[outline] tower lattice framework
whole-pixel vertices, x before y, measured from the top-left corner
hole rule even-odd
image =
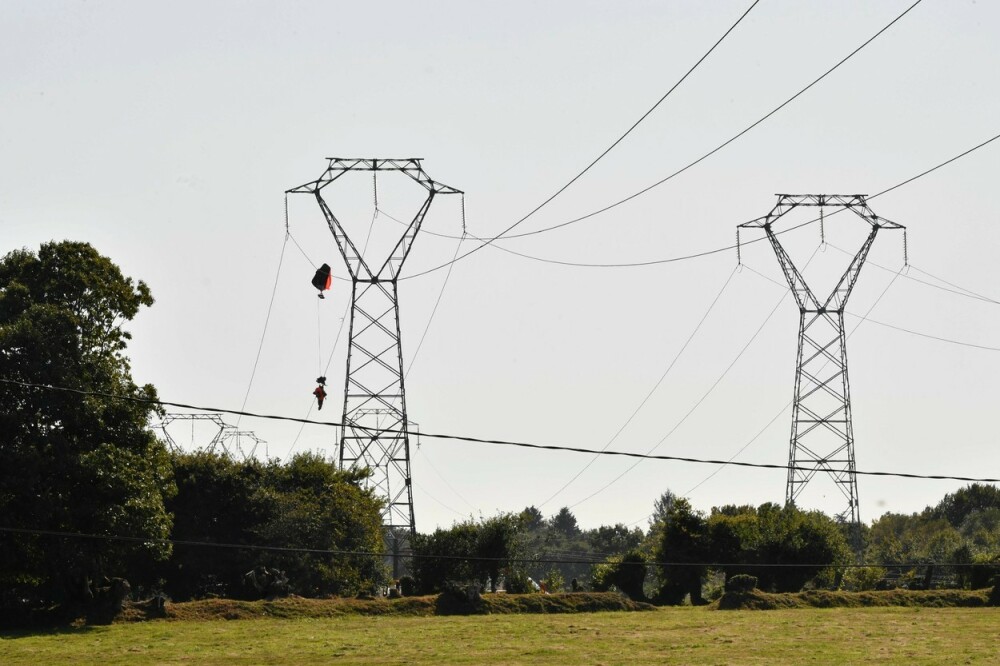
[[[851,525],[853,546],[857,552],[860,547],[860,522],[844,316],[845,307],[879,229],[905,229],[901,225],[879,217],[869,208],[864,195],[795,195],[781,194],[774,209],[763,218],[742,224],[738,228],[762,228],[771,245],[799,308],[800,316],[785,504],[793,504],[810,481],[819,473],[828,474],[847,501],[847,508],[840,516]],[[773,224],[799,206],[819,207],[821,226],[824,208],[853,212],[871,226],[870,232],[829,295],[821,299],[811,289],[777,238]]]
[[[434,181],[426,174],[418,158],[398,159],[328,158],[328,167],[318,179],[292,189],[287,193],[309,193],[315,196],[351,276],[352,288],[344,404],[339,451],[340,468],[369,468],[372,474],[367,482],[385,502],[382,512],[383,525],[394,546],[403,532],[415,533],[408,424],[399,320],[398,277],[436,194],[462,194],[458,190]],[[322,190],[351,171],[374,172],[398,172],[414,180],[427,191],[426,198],[382,265],[373,269],[359,251],[322,195]]]

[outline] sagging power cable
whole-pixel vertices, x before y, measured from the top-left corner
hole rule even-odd
[[[830,473],[828,469],[765,463],[731,462],[722,460],[621,451],[602,451],[590,448],[490,439],[467,436],[411,431],[407,429],[368,427],[352,423],[352,428],[365,431],[373,435],[382,433],[403,435],[407,434],[418,435],[422,438],[439,439],[491,445],[506,446],[535,450],[546,450],[631,458],[715,465],[729,464],[748,468],[788,470]],[[269,420],[303,423],[328,427],[344,427],[340,422],[310,420],[286,416],[248,412],[130,396],[26,382],[0,378],[0,383],[41,390],[68,392],[79,395],[100,397],[144,404],[206,412],[233,414]],[[855,474],[862,475],[932,480],[949,480],[984,483],[1000,483],[1000,478],[989,478],[953,475],[936,475],[880,471],[859,471]]]

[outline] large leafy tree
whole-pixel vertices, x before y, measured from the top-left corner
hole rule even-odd
[[[701,585],[707,570],[705,564],[710,555],[708,544],[706,519],[684,498],[675,498],[665,513],[662,530],[655,554],[658,561],[661,584],[659,599],[667,604],[680,604],[688,593],[693,604],[702,604]]]
[[[139,387],[133,381],[125,351],[130,334],[121,327],[154,301],[146,284],[124,276],[118,267],[88,244],[67,241],[42,244],[38,252],[17,250],[0,259],[0,380],[0,445],[0,523],[27,532],[0,535],[0,589],[9,594],[54,599],[87,598],[98,578],[148,569],[149,562],[167,557],[170,547],[153,539],[168,538],[171,524],[163,500],[173,489],[165,450],[146,426],[157,394],[151,385]],[[139,538],[135,541],[56,537],[39,531]],[[59,386],[86,392],[76,393],[37,388],[25,384]],[[109,395],[139,398],[126,401]]]

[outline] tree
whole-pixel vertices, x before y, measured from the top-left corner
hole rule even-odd
[[[533,505],[531,505],[522,510],[519,517],[524,528],[530,531],[540,529],[544,524],[543,515],[540,510]]]
[[[489,580],[490,587],[494,592],[501,574],[509,581],[524,574],[522,563],[523,558],[522,523],[518,514],[502,514],[477,523],[471,520],[456,523],[449,529],[439,528],[429,535],[415,535],[413,542],[413,573],[419,591],[424,595],[442,591],[448,581],[461,583],[473,581],[484,587]]]
[[[174,537],[179,540],[249,546],[245,548],[178,545],[165,573],[169,593],[179,599],[217,595],[231,596],[256,595],[257,591],[244,589],[243,575],[259,566],[281,569],[288,576],[290,591],[303,596],[342,595],[368,591],[385,582],[386,573],[378,555],[365,555],[382,551],[381,503],[370,490],[360,488],[365,472],[337,470],[335,464],[311,453],[296,454],[289,462],[238,461],[224,455],[200,452],[172,456],[179,493],[168,505],[175,515]],[[294,552],[294,548],[337,551],[342,553]]]
[[[521,538],[519,521],[514,514],[502,514],[486,520],[481,524],[475,548],[473,566],[480,583],[484,585],[489,579],[491,587],[491,591],[495,591],[499,577],[503,573],[509,578],[516,572],[523,568],[518,560],[523,554],[523,543]]]
[[[593,591],[608,591],[613,586],[633,600],[640,601],[646,601],[643,586],[647,571],[645,557],[635,549],[624,554],[610,556],[602,563],[593,565],[591,574]]]
[[[146,426],[157,394],[151,384],[139,388],[133,381],[125,352],[130,334],[121,327],[154,301],[146,284],[124,276],[115,264],[86,243],[64,241],[42,244],[37,254],[27,250],[13,251],[0,260],[0,376],[8,381],[0,384],[0,470],[0,511],[7,525],[30,531],[7,537],[0,553],[0,589],[15,595],[33,594],[45,599],[87,601],[101,577],[148,571],[150,563],[167,557],[171,548],[161,540],[169,536],[171,522],[163,501],[173,490],[165,449]],[[134,541],[51,537],[29,532],[37,530],[138,538]],[[49,390],[7,382],[64,387],[88,394]]]
[[[567,536],[575,536],[579,534],[580,530],[575,517],[568,507],[562,507],[556,515],[551,518],[550,524],[553,529]]]
[[[649,522],[651,528],[665,523],[670,512],[678,498],[677,495],[668,489],[661,494],[654,502],[654,508],[653,513],[650,517]]]
[[[267,521],[253,530],[266,546],[341,552],[323,553],[271,551],[261,558],[262,563],[284,570],[289,578],[291,591],[303,596],[348,595],[373,590],[388,580],[387,572],[380,558],[366,553],[377,553],[383,550],[381,511],[382,503],[371,489],[362,489],[361,484],[370,472],[366,470],[338,470],[333,462],[313,453],[299,453],[283,464],[273,461],[265,466],[263,496],[258,498],[266,507]]]
[[[669,604],[680,604],[689,593],[692,604],[703,604],[701,592],[702,579],[707,571],[706,563],[709,553],[705,518],[692,508],[686,498],[676,498],[664,517],[664,525],[656,556],[660,569],[661,588],[660,593],[661,600]]]
[[[954,528],[959,528],[968,515],[974,512],[992,509],[1000,509],[1000,489],[993,485],[974,483],[946,496],[933,508],[929,508],[925,513],[933,517],[945,518]]]
[[[637,549],[643,540],[643,531],[639,528],[630,528],[620,522],[612,526],[603,525],[586,533],[590,546],[596,553],[605,555],[610,554],[620,554],[632,550]]]
[[[449,529],[438,528],[432,534],[415,534],[412,540],[413,559],[411,566],[412,574],[419,594],[430,594],[442,592],[447,581],[466,582],[474,580],[476,576],[472,559],[478,537],[479,527],[475,522],[468,520],[455,524]]]
[[[228,456],[204,451],[190,453],[177,453],[170,455],[178,492],[166,504],[174,519],[173,538],[183,542],[215,543],[252,546],[258,542],[255,529],[269,520],[271,506],[263,501],[265,496],[260,490],[264,475],[263,465],[257,460],[238,461]],[[257,564],[257,552],[249,549],[187,545],[182,543],[176,546],[169,561],[161,570],[161,576],[167,581],[166,590],[176,601],[213,596],[233,596],[239,594],[243,575]]]

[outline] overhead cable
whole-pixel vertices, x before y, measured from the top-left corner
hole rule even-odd
[[[690,334],[660,377],[646,395],[621,426],[601,449],[603,451],[611,446],[645,406],[659,388],[697,334],[736,274],[738,267],[734,267],[724,284]],[[559,495],[586,471],[600,457],[596,455],[583,466],[576,474],[544,501],[540,504],[539,508],[546,505]]]
[[[618,201],[590,213],[549,227],[518,235],[508,235],[510,231],[526,220],[528,215],[512,224],[499,234],[489,239],[480,239],[482,243],[454,260],[459,261],[502,238],[511,238],[542,233],[567,226],[601,214],[636,198],[665,183],[708,158],[738,139],[769,118],[803,94],[845,63],[891,27],[919,4],[923,0],[917,0],[871,37],[812,82],[768,113],[740,132],[696,160],[662,179]],[[411,279],[442,268],[448,264],[444,264],[409,276],[405,279]],[[645,263],[665,263],[661,262],[644,262]]]
[[[621,451],[602,451],[596,449],[481,438],[468,436],[411,431],[407,429],[370,427],[352,424],[354,428],[371,433],[412,434],[425,438],[461,441],[473,443],[515,447],[536,450],[547,450],[632,458],[715,465],[728,464],[750,468],[792,470],[810,472],[829,472],[825,469],[763,463],[736,462],[728,463],[722,460],[677,456],[658,455]],[[269,420],[304,423],[329,427],[344,427],[340,422],[309,420],[292,417],[194,405],[160,400],[48,385],[0,378],[0,383],[42,390],[66,392],[79,395],[94,396],[140,403],[215,413],[225,413]],[[875,471],[855,471],[860,475],[936,480],[951,480],[986,483],[1000,483],[1000,478],[986,478],[950,475],[932,475],[897,472]]]
[[[505,231],[499,236],[504,236],[511,230],[527,220],[553,200],[585,174],[618,145],[634,130],[681,85],[742,21],[758,3],[760,0],[754,0],[742,15],[732,25],[712,46],[672,87],[627,130],[589,164],[555,192]],[[520,235],[528,235],[540,232],[528,232]],[[517,236],[508,236],[512,238]]]

